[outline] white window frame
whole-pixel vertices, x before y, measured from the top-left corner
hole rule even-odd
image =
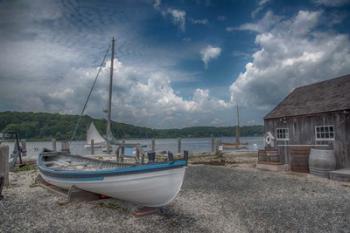
[[[335,126],[333,125],[319,125],[315,126],[315,140],[318,141],[334,141],[335,139]],[[331,137],[325,138],[320,137],[320,139],[318,136],[317,129],[322,127],[325,128],[330,128],[331,126],[333,129],[333,135],[332,139]],[[328,130],[328,135],[331,131],[328,129]]]
[[[276,128],[276,140],[281,141],[288,141],[289,139],[289,128]],[[285,130],[285,136],[287,137],[283,138],[280,138],[279,135],[278,131],[280,130]]]

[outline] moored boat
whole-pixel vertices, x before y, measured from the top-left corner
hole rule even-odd
[[[94,148],[99,148],[106,147],[107,145],[106,141],[100,134],[96,128],[93,122],[92,121],[87,131],[86,138],[86,144],[83,146],[86,148],[91,148],[91,142],[93,139],[94,143]]]
[[[59,152],[43,152],[39,155],[38,162],[38,166],[41,176],[46,182],[64,189],[68,189],[73,186],[78,188],[84,190],[131,202],[144,206],[153,207],[159,207],[169,204],[176,196],[180,190],[182,185],[187,165],[187,159],[182,159],[163,162],[154,162],[142,164],[131,164],[119,163],[111,161],[105,161]]]

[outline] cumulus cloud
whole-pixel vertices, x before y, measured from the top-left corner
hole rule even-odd
[[[259,32],[261,33],[269,30],[282,20],[282,17],[275,15],[274,15],[272,11],[267,11],[263,18],[257,22],[255,23],[247,23],[243,24],[238,27],[226,27],[226,31],[231,32],[239,30],[245,31],[243,30],[250,31]]]
[[[178,26],[178,27],[181,31],[185,31],[186,25],[186,13],[185,11],[173,8],[162,8],[161,5],[161,0],[154,0],[153,3],[153,7],[163,15],[164,17],[169,16],[170,16],[174,25]]]
[[[181,31],[185,31],[186,23],[186,13],[185,11],[172,8],[169,8],[165,11],[163,11],[163,15],[170,15],[172,17],[172,21],[174,25],[178,26],[178,27]]]
[[[113,118],[119,121],[141,125],[156,127],[181,127],[194,125],[203,122],[203,120],[210,121],[216,112],[224,111],[231,106],[230,104],[222,100],[211,97],[208,90],[204,89],[196,89],[193,94],[192,98],[186,99],[177,95],[171,85],[170,79],[165,72],[156,72],[146,73],[142,70],[136,67],[124,65],[119,60],[115,59],[114,64],[115,80],[113,84]],[[57,84],[57,91],[50,92],[49,96],[56,101],[61,101],[61,108],[67,111],[76,111],[81,105],[91,83],[97,68],[86,68],[73,70],[65,76],[64,80],[59,84]],[[101,116],[103,108],[107,102],[107,87],[110,62],[107,62],[102,69],[101,76],[87,109],[87,113],[97,116]],[[70,88],[66,88],[69,82]]]
[[[263,10],[265,6],[266,5],[271,1],[269,0],[261,0],[258,2],[258,6],[251,14],[252,18],[255,18],[257,14]]]
[[[204,48],[200,51],[201,57],[202,60],[205,66],[206,69],[208,66],[209,61],[214,59],[218,57],[221,53],[221,49],[220,47],[216,47],[209,45],[208,46]]]
[[[92,10],[82,7],[79,12],[81,16],[79,21],[70,14],[71,10],[75,11],[77,6],[73,2],[64,8],[61,4],[54,1],[44,0],[42,6],[38,0],[37,10],[28,11],[25,4],[18,1],[16,7],[6,2],[0,2],[0,21],[2,22],[0,42],[0,69],[2,73],[0,77],[0,111],[39,111],[78,114],[82,107],[90,87],[96,74],[100,60],[104,54],[107,44],[113,33],[124,36],[117,38],[117,54],[123,61],[115,59],[114,63],[113,104],[113,117],[116,121],[157,128],[182,127],[197,125],[207,125],[215,118],[219,118],[213,124],[222,125],[228,122],[227,110],[229,103],[213,97],[208,90],[195,88],[183,97],[180,90],[175,91],[172,86],[174,82],[189,83],[196,75],[172,67],[177,61],[191,54],[197,55],[198,49],[191,51],[187,49],[182,53],[170,52],[174,55],[170,56],[168,51],[177,51],[177,47],[169,47],[165,49],[159,45],[144,45],[137,32],[138,26],[132,22],[119,22],[119,18],[115,16],[115,12],[104,8],[103,15],[98,13],[91,15]],[[101,75],[93,92],[86,113],[95,117],[106,117],[103,112],[107,104],[109,61],[103,67]],[[38,14],[47,7],[51,9],[46,12],[57,12],[53,15]],[[180,18],[186,14],[171,11],[175,16]],[[111,29],[105,21],[111,22],[115,29]],[[137,19],[138,23],[145,17],[140,14]],[[36,15],[32,13],[38,11]]]
[[[232,100],[244,106],[248,106],[255,112],[260,111],[260,114],[265,114],[269,111],[284,97],[297,86],[304,85],[350,73],[350,40],[348,35],[332,32],[318,31],[317,29],[321,21],[322,13],[318,11],[299,11],[296,15],[288,19],[281,20],[278,16],[270,15],[269,18],[273,19],[271,23],[256,22],[257,28],[253,30],[259,33],[256,35],[255,42],[259,48],[252,56],[252,61],[245,65],[245,71],[240,74],[230,87]],[[267,20],[265,16],[261,21]]]

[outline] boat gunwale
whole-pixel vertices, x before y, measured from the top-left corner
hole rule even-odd
[[[167,170],[179,168],[187,166],[187,160],[182,159],[171,161],[162,162],[146,164],[125,164],[129,166],[120,168],[118,167],[95,170],[75,170],[57,169],[49,168],[44,162],[43,156],[58,156],[62,155],[72,157],[74,158],[75,155],[63,154],[58,153],[55,155],[45,155],[46,151],[45,153],[40,153],[38,159],[37,164],[39,169],[44,175],[53,177],[62,178],[88,178],[97,177],[114,176],[127,175],[141,173],[147,173],[151,172]],[[97,162],[113,164],[118,165],[117,163],[106,161],[101,161],[96,159],[88,158],[81,156],[76,157]]]

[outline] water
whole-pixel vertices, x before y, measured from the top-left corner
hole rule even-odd
[[[187,150],[191,152],[211,152],[211,138],[182,138],[182,150]],[[44,141],[40,142],[26,142],[27,150],[27,155],[24,159],[36,159],[41,150],[44,148],[52,149],[52,143],[49,141]],[[155,139],[155,147],[157,151],[168,150],[173,152],[177,152],[177,146],[178,138],[172,138],[170,139]],[[248,150],[256,151],[257,150],[263,148],[263,137],[241,137],[241,143],[247,143]],[[87,155],[90,154],[90,149],[84,149],[85,141],[75,141],[70,144],[70,149],[73,154]],[[151,149],[151,139],[134,139],[132,140],[126,140],[126,143],[140,143],[141,145],[145,145],[148,147],[142,148],[146,151]],[[235,137],[221,137],[221,141],[225,143],[235,142]],[[10,152],[12,152],[14,147],[14,142],[2,142],[2,144],[9,145],[10,148]],[[61,142],[57,141],[56,146],[57,150],[61,150]],[[101,149],[96,148],[94,153],[102,153]]]

